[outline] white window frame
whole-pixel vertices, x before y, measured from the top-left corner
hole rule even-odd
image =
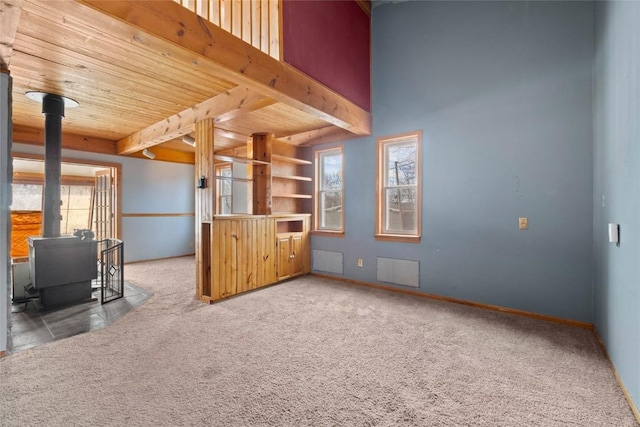
[[[377,139],[376,211],[376,223],[375,238],[379,240],[418,243],[421,237],[422,180],[422,157],[421,153],[422,137],[422,131],[415,131],[402,134],[382,137]],[[393,229],[389,225],[387,204],[388,200],[387,195],[389,190],[413,190],[414,198],[414,228],[410,230]],[[414,172],[415,180],[414,184],[404,183],[394,183],[393,177],[388,168],[388,150],[390,146],[406,146],[415,145],[415,161]]]
[[[325,233],[328,235],[340,236],[344,235],[345,223],[344,170],[344,147],[341,145],[327,149],[315,151],[315,174],[314,221],[314,233]],[[340,227],[333,227],[325,225],[323,212],[324,212],[323,206],[324,194],[328,191],[340,191],[341,209]],[[323,188],[324,180],[323,178],[325,167],[324,159],[330,156],[334,156],[339,154],[341,158],[340,170],[341,186],[339,189],[334,188],[330,189]]]

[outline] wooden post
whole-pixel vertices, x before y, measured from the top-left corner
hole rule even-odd
[[[272,211],[271,186],[271,162],[272,154],[273,136],[267,133],[254,133],[252,136],[252,144],[253,160],[257,161],[253,164],[253,215],[270,215]]]
[[[195,128],[196,141],[195,154],[195,241],[196,267],[196,297],[205,302],[211,302],[211,264],[213,255],[211,251],[211,224],[215,207],[214,153],[214,119],[205,119],[196,123]]]

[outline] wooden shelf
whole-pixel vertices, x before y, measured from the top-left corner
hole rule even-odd
[[[231,156],[227,155],[215,155],[212,157],[216,160],[220,160],[226,162],[233,162],[249,164],[255,164],[268,165],[271,163],[258,160],[249,159],[249,158]]]
[[[277,154],[272,154],[272,162],[276,160],[282,162],[295,164],[302,165],[310,165],[313,163],[310,161],[296,158]]]
[[[309,182],[313,180],[312,179],[311,177],[300,176],[286,175],[272,175],[272,178],[285,179],[301,181],[305,181]]]
[[[305,199],[311,199],[312,197],[311,195],[301,194],[273,194],[272,197],[275,198],[286,198]]]
[[[231,177],[219,176],[217,175],[213,178],[221,180],[225,180],[239,182],[253,182],[253,180],[252,179],[244,178],[239,178]]]

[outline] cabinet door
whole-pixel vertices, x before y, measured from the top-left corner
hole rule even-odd
[[[291,257],[292,253],[291,236],[287,235],[288,236],[278,236],[278,251],[279,255],[278,262],[278,279],[284,279],[292,275],[292,259]]]
[[[302,235],[292,235],[290,238],[291,254],[292,256],[290,266],[292,276],[293,275],[302,274],[304,271],[305,261],[304,257],[305,251],[305,243]]]
[[[306,273],[307,265],[306,257],[308,259],[307,245],[306,240],[301,232],[296,234],[280,235],[278,238],[279,253],[278,268],[278,279],[284,279],[296,275]]]

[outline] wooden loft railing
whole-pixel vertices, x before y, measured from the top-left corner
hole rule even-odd
[[[280,25],[279,0],[173,0],[214,24],[274,58],[279,60],[281,55],[280,50]]]

